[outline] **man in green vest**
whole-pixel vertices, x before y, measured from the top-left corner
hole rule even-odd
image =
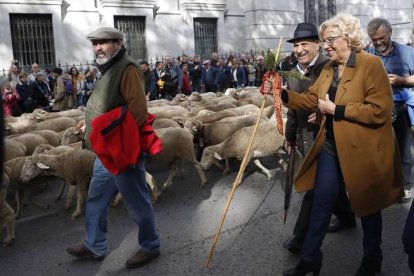
[[[139,228],[138,241],[141,249],[125,263],[128,268],[140,267],[148,263],[160,255],[160,240],[156,229],[152,205],[145,177],[145,165],[144,154],[141,154],[138,163],[117,175],[111,174],[105,167],[100,159],[96,157],[89,189],[85,215],[86,231],[86,237],[83,243],[66,249],[70,255],[80,258],[95,259],[102,260],[107,252],[106,230],[107,226],[108,207],[113,197],[119,191],[122,195],[127,209],[130,215]],[[78,124],[79,129],[86,129],[85,134],[84,147],[92,150],[90,139],[91,127],[91,121],[96,117],[112,110],[120,106],[126,105],[128,110],[133,116],[138,127],[142,125],[147,119],[147,101],[145,97],[145,82],[139,67],[132,58],[127,55],[122,41],[123,35],[119,30],[109,27],[102,27],[89,34],[87,38],[92,42],[97,66],[101,73],[101,77],[96,83],[95,89],[88,101],[85,113],[84,125]]]

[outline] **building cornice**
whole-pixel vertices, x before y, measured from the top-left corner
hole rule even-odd
[[[64,0],[13,0],[15,1],[9,0],[0,0],[0,4],[17,4],[36,5],[57,5],[61,6],[63,1]]]
[[[206,11],[222,11],[224,12],[226,8],[226,4],[224,0],[218,0],[214,1],[185,1],[184,0],[180,7],[184,10],[196,10],[201,11],[199,10]]]
[[[103,7],[113,7],[132,8],[148,8],[153,9],[156,1],[154,0],[100,0],[102,8]]]

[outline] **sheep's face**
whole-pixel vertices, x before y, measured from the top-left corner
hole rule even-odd
[[[33,179],[39,175],[41,175],[41,170],[36,164],[36,163],[29,159],[27,159],[22,169],[21,174],[21,178],[22,182],[26,183]]]
[[[186,96],[182,94],[177,94],[171,102],[171,105],[176,105],[184,101],[188,100]]]
[[[203,169],[205,170],[209,169],[214,162],[215,161],[214,152],[216,151],[214,151],[208,147],[204,149],[202,157],[200,163]]]
[[[184,129],[190,132],[191,134],[196,135],[199,130],[199,129],[195,121],[191,120],[187,120],[184,124]]]
[[[64,134],[61,141],[61,145],[68,145],[82,140],[82,136],[80,132],[75,129],[77,128],[72,127],[68,129],[67,129]]]

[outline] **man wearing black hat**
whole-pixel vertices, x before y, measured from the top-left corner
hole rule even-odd
[[[132,218],[139,228],[138,237],[138,242],[141,248],[126,264],[127,268],[131,268],[143,266],[160,255],[160,240],[156,229],[152,205],[145,177],[145,163],[144,154],[141,154],[137,163],[116,175],[111,174],[99,157],[96,158],[87,198],[85,217],[86,227],[86,237],[83,243],[68,248],[67,252],[71,255],[80,258],[96,259],[100,260],[104,258],[107,252],[107,242],[106,235],[108,208],[113,197],[118,191],[122,194],[126,207]],[[145,96],[145,81],[137,63],[126,54],[126,50],[122,43],[123,35],[119,30],[109,27],[102,27],[91,33],[87,37],[92,43],[97,66],[102,75],[98,81],[88,101],[85,112],[85,121],[77,125],[80,130],[86,125],[84,144],[85,148],[93,150],[90,139],[91,129],[91,120],[119,107],[126,105],[138,128],[145,123],[148,117],[147,108],[147,102]]]
[[[306,22],[299,23],[294,33],[294,37],[286,42],[293,43],[293,52],[298,62],[294,70],[309,78],[308,80],[301,80],[290,76],[287,80],[287,89],[300,92],[304,92],[315,82],[328,60],[320,51],[320,47],[318,31],[314,24]],[[293,145],[295,146],[304,157],[311,147],[319,130],[319,126],[316,120],[317,114],[302,110],[295,110],[289,109],[287,115],[286,132],[285,134],[289,153]],[[309,225],[310,215],[313,199],[313,191],[309,190],[305,195],[302,202],[301,209],[294,228],[293,235],[282,246],[293,253],[298,253],[301,251],[303,242]],[[334,213],[339,219],[335,224],[330,227],[330,232],[338,231],[347,228],[355,227],[355,220],[354,215],[351,210],[347,196],[343,193],[338,200]]]

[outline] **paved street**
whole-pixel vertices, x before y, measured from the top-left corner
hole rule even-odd
[[[122,205],[111,209],[108,228],[109,252],[106,258],[101,262],[76,260],[64,252],[67,246],[80,242],[84,236],[83,217],[71,221],[70,214],[74,209],[65,212],[62,201],[55,202],[53,198],[57,190],[57,185],[50,184],[46,191],[35,198],[51,204],[50,210],[40,210],[35,207],[27,206],[23,209],[23,217],[17,224],[17,239],[11,248],[0,248],[0,275],[126,275],[282,275],[283,269],[289,268],[297,263],[299,257],[292,255],[281,247],[282,242],[290,236],[300,205],[301,195],[294,192],[287,224],[283,226],[283,193],[280,187],[285,175],[273,167],[274,179],[268,180],[263,174],[255,173],[248,177],[236,191],[211,263],[208,269],[204,265],[228,196],[237,173],[235,164],[232,175],[224,176],[216,169],[206,172],[208,183],[204,189],[198,188],[199,179],[193,166],[185,166],[185,177],[177,177],[171,187],[163,192],[155,206],[156,220],[162,243],[162,255],[156,260],[144,268],[129,270],[124,268],[125,261],[137,251],[137,230]],[[358,228],[335,234],[328,234],[323,245],[324,259],[321,275],[353,275],[359,265],[362,254],[362,237],[360,224],[358,220]],[[402,229],[410,204],[399,204],[391,207],[383,212],[383,246],[384,260],[381,275],[403,276],[410,275],[407,263],[407,258],[403,251],[401,241]],[[148,171],[152,172],[159,187],[166,176],[164,167],[150,167]]]

